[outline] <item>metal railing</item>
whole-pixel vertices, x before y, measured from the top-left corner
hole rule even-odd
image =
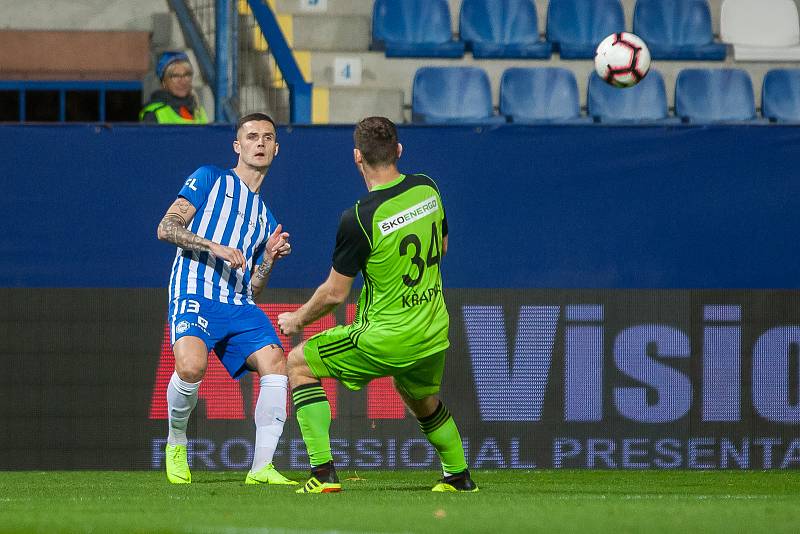
[[[231,54],[233,40],[237,35],[237,26],[238,18],[233,16],[233,5],[231,0],[168,0],[171,7],[175,12],[184,34],[197,59],[202,76],[212,88],[214,96],[216,122],[235,122],[238,117],[238,106],[236,100],[236,91],[232,81],[236,79],[237,62],[235,55]]]
[[[303,76],[274,14],[264,0],[246,0],[265,39],[266,51],[274,60],[274,64],[277,68],[273,74],[277,74],[288,89],[290,121],[294,123],[311,124],[312,96],[312,84],[305,81]],[[278,81],[278,77],[274,76],[274,80]]]
[[[239,74],[238,80],[240,93],[240,110],[242,114],[261,110],[266,111],[276,120],[283,123],[291,121],[289,89],[271,52],[270,47],[247,1],[240,0]]]
[[[168,0],[177,15],[190,46],[194,49],[203,77],[212,87],[215,97],[215,116],[217,122],[233,122],[241,115],[255,111],[266,111],[280,122],[311,123],[311,85],[305,81],[281,30],[276,17],[264,0]]]

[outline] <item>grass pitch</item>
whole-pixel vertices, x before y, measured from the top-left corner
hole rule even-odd
[[[109,532],[276,533],[394,533],[451,532],[455,533],[556,532],[631,532],[774,533],[800,531],[800,474],[791,472],[625,471],[475,471],[472,475],[482,490],[475,494],[434,494],[429,491],[437,476],[433,472],[410,471],[341,471],[345,492],[327,495],[295,495],[292,487],[244,486],[244,473],[195,471],[193,485],[169,486],[162,472],[0,472],[0,532]],[[306,473],[286,472],[304,482]]]

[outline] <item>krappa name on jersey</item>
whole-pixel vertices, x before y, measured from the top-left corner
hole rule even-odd
[[[430,302],[436,298],[441,296],[442,291],[440,286],[437,284],[432,287],[428,288],[420,293],[415,292],[408,295],[402,295],[401,298],[402,308],[409,308]]]

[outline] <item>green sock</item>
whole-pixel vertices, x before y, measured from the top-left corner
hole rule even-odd
[[[459,473],[467,469],[467,464],[460,435],[454,420],[448,410],[441,402],[433,414],[418,420],[421,429],[436,450],[441,461],[444,472],[450,474]]]
[[[326,463],[332,460],[329,433],[329,429],[331,421],[331,409],[324,390],[319,382],[296,387],[292,393],[293,401],[296,411],[296,415],[307,450],[311,466],[315,467]]]

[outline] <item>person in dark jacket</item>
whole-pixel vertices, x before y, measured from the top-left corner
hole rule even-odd
[[[206,112],[200,104],[196,94],[192,89],[193,69],[188,57],[184,52],[174,51],[167,51],[160,56],[156,68],[156,72],[162,84],[162,88],[152,93],[149,103],[140,111],[139,120],[146,123],[171,124],[207,124],[208,120]]]

